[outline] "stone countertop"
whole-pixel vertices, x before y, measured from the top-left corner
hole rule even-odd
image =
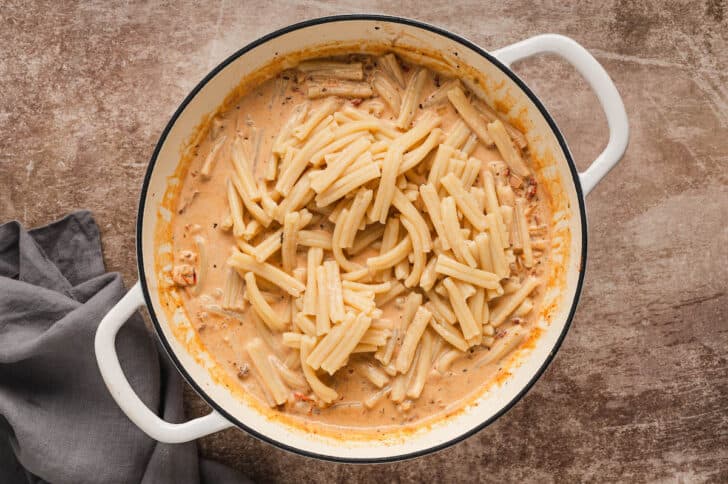
[[[46,223],[76,208],[92,209],[101,228],[108,269],[122,272],[127,285],[136,280],[134,234],[137,200],[144,170],[163,126],[184,96],[210,69],[241,46],[277,28],[311,17],[364,11],[413,16],[459,33],[490,50],[538,33],[555,32],[571,36],[589,49],[610,73],[624,99],[631,123],[631,142],[623,160],[588,197],[589,259],[583,295],[571,330],[555,360],[532,390],[495,424],[462,443],[434,455],[407,462],[381,466],[349,466],[304,459],[264,444],[233,429],[201,440],[202,452],[264,481],[434,481],[675,480],[684,481],[728,481],[728,233],[728,8],[723,0],[692,2],[538,2],[403,2],[396,8],[377,0],[364,9],[347,0],[334,4],[310,0],[297,4],[275,1],[201,7],[185,1],[175,5],[94,2],[4,3],[0,19],[0,220],[17,219],[30,226]],[[606,143],[606,124],[595,97],[572,68],[554,57],[525,61],[514,67],[556,117],[582,170]],[[190,415],[203,413],[205,405],[190,391],[186,392]]]

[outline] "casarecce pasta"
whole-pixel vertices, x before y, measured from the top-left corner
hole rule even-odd
[[[547,273],[549,250],[548,206],[530,159],[526,135],[457,77],[411,64],[390,53],[381,56],[359,54],[304,61],[257,86],[252,86],[232,106],[219,112],[185,175],[172,224],[175,260],[169,277],[201,341],[219,364],[236,377],[242,388],[279,411],[325,424],[362,427],[418,422],[458,403],[493,379],[501,361],[518,348],[534,326]]]

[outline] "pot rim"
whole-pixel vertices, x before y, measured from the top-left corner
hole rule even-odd
[[[331,462],[364,464],[371,463],[388,463],[406,460],[437,452],[461,442],[490,425],[515,406],[540,378],[554,358],[571,326],[582,290],[586,266],[587,244],[587,223],[584,196],[576,166],[566,142],[555,121],[535,94],[513,71],[484,49],[463,37],[448,30],[420,21],[404,17],[379,14],[344,14],[314,18],[286,26],[261,37],[241,48],[212,69],[187,95],[175,111],[162,132],[151,157],[143,180],[138,207],[136,235],[136,253],[139,278],[146,306],[153,324],[157,338],[177,370],[204,401],[238,428],[258,439],[284,450],[303,456]],[[144,225],[144,210],[151,179],[159,154],[170,132],[181,114],[208,82],[227,66],[252,49],[271,40],[296,30],[327,23],[364,20],[401,24],[423,29],[450,39],[472,50],[497,67],[514,82],[535,105],[548,124],[564,154],[574,184],[578,202],[580,223],[582,228],[579,273],[574,296],[563,328],[552,349],[542,364],[530,380],[511,400],[488,419],[443,443],[410,453],[376,458],[340,457],[317,453],[292,446],[267,436],[249,427],[226,411],[196,383],[183,366],[164,335],[161,324],[151,303],[150,291],[146,279],[142,251],[142,229]]]

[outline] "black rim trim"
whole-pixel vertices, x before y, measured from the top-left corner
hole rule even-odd
[[[284,450],[300,455],[333,462],[352,463],[386,463],[411,459],[439,451],[463,441],[491,424],[516,405],[543,374],[558,351],[572,323],[582,289],[586,265],[587,243],[587,226],[584,196],[576,167],[567,145],[554,120],[540,101],[522,80],[496,58],[474,43],[449,31],[418,21],[406,18],[374,14],[348,14],[316,18],[291,25],[268,34],[245,46],[227,58],[202,79],[180,104],[163,131],[153,153],[144,178],[139,202],[136,238],[136,245],[139,276],[146,304],[159,340],[177,369],[206,403],[240,429],[261,440]],[[441,444],[411,453],[379,458],[345,458],[306,451],[275,440],[248,427],[223,409],[192,379],[176,356],[164,334],[151,302],[151,298],[145,277],[142,253],[142,232],[145,202],[152,174],[160,151],[170,131],[185,108],[204,86],[222,70],[239,57],[263,43],[293,31],[325,23],[362,20],[367,21],[379,21],[402,24],[419,28],[444,36],[474,51],[495,65],[505,74],[528,96],[544,117],[558,141],[568,163],[577,194],[582,232],[582,249],[577,287],[565,325],[553,348],[542,365],[531,379],[512,400],[492,416],[472,429]]]

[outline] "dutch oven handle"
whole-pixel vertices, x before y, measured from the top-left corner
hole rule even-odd
[[[582,190],[586,196],[596,185],[621,159],[627,147],[629,136],[629,127],[626,111],[621,97],[612,80],[599,62],[582,46],[571,38],[555,34],[542,34],[494,51],[493,55],[500,61],[508,66],[517,61],[541,53],[551,53],[559,55],[566,60],[583,76],[597,96],[607,119],[609,130],[609,140],[605,149],[591,164],[587,169],[579,174]]]
[[[180,443],[190,441],[227,428],[233,425],[221,415],[214,410],[207,415],[182,423],[177,424],[164,421],[147,407],[132,388],[122,370],[115,347],[115,341],[117,333],[135,311],[145,303],[141,285],[138,281],[129,291],[108,313],[102,320],[97,330],[95,338],[95,352],[102,377],[115,401],[132,422],[153,439],[165,443]]]

